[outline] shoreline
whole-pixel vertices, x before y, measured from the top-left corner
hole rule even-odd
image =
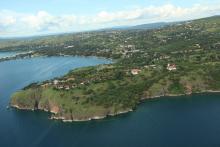
[[[183,94],[168,94],[162,95],[152,96],[145,98],[141,98],[141,101],[145,101],[145,100],[158,98],[165,97],[172,97],[185,96],[189,96],[195,94],[203,94],[208,93],[206,94],[211,93],[220,93],[220,90],[204,90],[200,92],[187,93]]]
[[[60,120],[65,123],[68,122],[85,122],[95,120],[100,120],[105,119],[109,117],[112,117],[128,113],[134,111],[133,109],[130,109],[126,111],[120,111],[114,114],[112,113],[101,116],[95,116],[83,119],[76,119],[78,118],[74,119],[65,119],[65,117],[61,116],[53,116],[49,117],[49,119],[54,120]]]
[[[22,54],[18,54],[14,56],[8,57],[4,57],[0,58],[0,62],[12,61],[22,59],[28,59],[44,57],[83,57],[87,58],[88,57],[92,58],[105,59],[110,60],[111,63],[114,63],[116,59],[111,58],[103,56],[87,55],[82,55],[78,54],[68,55],[69,54],[65,55],[50,55],[52,56],[41,54],[36,54],[38,55],[32,54],[35,52],[31,52],[31,53]],[[19,55],[25,55],[27,56],[22,56],[22,57]]]
[[[134,111],[134,109],[130,109],[122,111],[117,112],[115,113],[111,113],[101,116],[92,116],[88,118],[80,119],[74,118],[76,119],[67,119],[63,116],[52,116],[58,114],[56,113],[48,110],[44,108],[40,109],[26,108],[21,108],[20,106],[16,105],[11,105],[11,103],[9,107],[14,108],[20,110],[35,111],[39,110],[41,111],[50,113],[51,116],[47,119],[55,120],[59,120],[65,123],[70,122],[85,122],[95,120],[100,120],[105,119],[109,117],[112,117],[129,113]],[[140,99],[140,103],[142,103],[148,100],[153,99],[165,97],[174,97],[183,96],[187,96],[195,94],[203,94],[208,93],[206,94],[213,93],[220,93],[220,91],[218,90],[207,90],[203,91],[194,93],[186,94],[173,94],[161,95],[149,97]]]
[[[11,106],[6,106],[10,108],[10,107],[18,110],[29,111],[40,111],[50,113],[51,117],[50,115],[49,119],[54,120],[61,120],[63,122],[84,122],[94,120],[99,120],[104,119],[110,116],[113,116],[111,117],[115,116],[128,113],[128,112],[132,112],[134,110],[130,109],[125,111],[120,111],[116,113],[111,113],[101,116],[93,116],[88,118],[82,119],[67,119],[63,116],[52,116],[57,114],[58,113],[51,111],[50,111],[46,109],[37,109],[27,108],[23,108],[17,105],[9,105]]]

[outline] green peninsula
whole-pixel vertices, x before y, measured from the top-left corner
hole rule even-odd
[[[34,54],[51,56],[68,55],[99,56],[114,59],[114,63],[110,64],[76,69],[71,71],[62,77],[57,78],[39,83],[34,83],[13,94],[11,100],[10,105],[19,109],[32,110],[42,110],[52,112],[51,119],[60,119],[64,121],[81,121],[104,118],[110,116],[128,112],[134,110],[142,100],[158,97],[167,96],[187,95],[192,93],[213,92],[220,92],[220,16],[213,17],[190,21],[175,23],[157,29],[149,30],[140,29],[134,30],[108,30],[62,35],[44,37],[27,41],[17,41],[10,47],[10,41],[0,46],[0,50],[14,50],[22,46],[28,51],[32,50]]]

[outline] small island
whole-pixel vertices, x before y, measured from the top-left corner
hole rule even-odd
[[[213,17],[179,23],[152,30],[113,30],[85,33],[83,38],[80,38],[81,33],[54,37],[43,38],[43,46],[41,40],[32,41],[25,44],[22,42],[16,42],[17,46],[12,46],[13,49],[21,45],[29,49],[30,44],[34,44],[38,48],[34,50],[34,54],[45,56],[73,55],[93,56],[97,56],[114,59],[114,63],[76,69],[73,70],[61,77],[39,83],[34,83],[13,94],[11,99],[10,106],[20,109],[29,110],[41,110],[51,112],[51,119],[57,119],[65,121],[86,121],[95,119],[99,119],[124,113],[135,110],[139,103],[147,99],[165,96],[175,96],[206,92],[216,92],[220,91],[220,34],[220,16]],[[6,44],[3,48],[9,48]]]

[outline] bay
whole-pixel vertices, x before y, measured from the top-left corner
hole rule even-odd
[[[2,62],[0,62],[0,144],[1,147],[47,147],[51,146],[56,147],[86,147],[90,146],[95,147],[110,147],[114,146],[121,147],[139,147],[180,146],[184,147],[189,146],[196,146],[200,147],[211,146],[220,146],[220,94],[199,94],[190,96],[172,97],[165,97],[157,99],[148,100],[141,104],[134,112],[114,117],[110,117],[106,119],[86,122],[82,122],[64,123],[60,121],[48,120],[49,114],[41,112],[24,111],[6,108],[10,100],[10,95],[14,92],[33,82],[42,81],[63,75],[71,69],[86,66],[108,63],[112,62],[111,61],[94,57],[41,57],[39,58],[25,59]]]

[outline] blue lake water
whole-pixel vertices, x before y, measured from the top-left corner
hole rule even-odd
[[[0,62],[0,147],[76,147],[128,147],[154,147],[164,146],[170,147],[183,146],[181,147],[192,146],[204,147],[209,146],[220,146],[220,94],[204,94],[171,98],[166,97],[159,99],[149,100],[139,106],[137,110],[134,112],[119,116],[96,121],[84,122],[65,123],[48,119],[48,114],[43,112],[37,112],[23,111],[12,109],[6,109],[10,99],[10,95],[14,92],[33,82],[40,81],[63,75],[71,69],[83,66],[87,66],[106,63],[110,63],[110,61],[93,57],[83,58],[85,57],[52,57],[48,58],[39,58],[16,60],[14,61]]]
[[[20,53],[16,52],[0,52],[0,58],[9,57],[13,56]]]

